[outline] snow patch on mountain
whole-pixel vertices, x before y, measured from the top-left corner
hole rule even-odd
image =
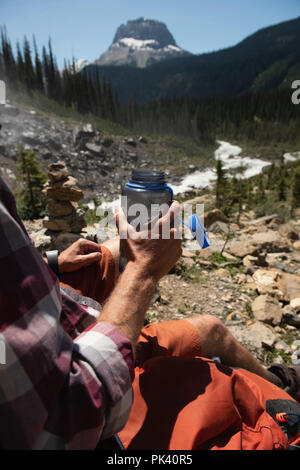
[[[166,50],[168,49],[172,51],[176,51],[180,52],[180,51],[184,52],[183,49],[180,48],[180,47],[172,45],[168,45],[167,47],[166,45],[164,49]]]
[[[124,44],[124,45],[133,49],[139,49],[141,50],[147,48],[153,48],[153,46],[159,47],[158,41],[152,39],[146,40],[140,40],[132,38],[124,38],[119,40],[117,44]]]

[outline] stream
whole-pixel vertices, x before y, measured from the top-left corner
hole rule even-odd
[[[272,163],[255,157],[245,156],[242,155],[242,148],[224,141],[218,141],[219,146],[215,151],[215,160],[221,159],[224,169],[229,173],[234,172],[237,177],[245,179],[252,177],[261,173],[263,169]],[[215,180],[216,179],[215,168],[209,168],[204,170],[198,170],[185,176],[179,184],[170,184],[173,190],[174,195],[185,193],[193,189],[210,188]],[[119,198],[111,202],[104,202],[101,206],[104,210],[111,209],[112,210],[120,205],[120,200]],[[283,156],[285,161],[296,161],[300,156],[300,152],[294,152],[293,154],[289,153],[285,153]]]

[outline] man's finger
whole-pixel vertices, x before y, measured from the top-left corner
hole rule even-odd
[[[134,236],[135,230],[128,222],[123,211],[121,207],[117,208],[116,207],[115,215],[116,225],[121,239],[131,238]]]
[[[99,244],[90,240],[84,239],[80,239],[80,249],[81,247],[83,251],[87,253],[92,252],[101,252],[101,248]]]
[[[147,223],[149,229],[155,225],[158,221],[160,219],[166,215],[169,212],[170,208],[169,204],[165,203],[160,205],[158,204],[154,204],[153,208],[153,210],[151,206],[151,220],[148,222]],[[159,213],[158,211],[159,208]]]
[[[179,227],[178,226],[177,220],[180,213],[180,205],[177,201],[173,201],[168,212],[163,217],[159,219],[156,225],[155,230],[164,238],[169,238],[170,234],[170,229],[175,226],[175,227]]]

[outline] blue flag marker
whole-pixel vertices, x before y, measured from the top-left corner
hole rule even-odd
[[[201,222],[200,218],[195,214],[192,215],[188,217],[188,224],[184,222],[181,222],[185,225],[191,230],[192,234],[197,241],[201,249],[203,249],[209,247],[210,245],[208,238],[207,238],[205,229]]]

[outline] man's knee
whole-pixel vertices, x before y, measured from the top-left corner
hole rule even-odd
[[[200,331],[198,332],[205,330],[205,331],[209,331],[214,334],[214,336],[218,335],[222,335],[223,337],[225,330],[226,332],[226,328],[222,321],[217,317],[213,315],[205,314],[201,314],[203,315],[196,315],[187,319],[189,321]]]
[[[219,351],[219,347],[221,347],[226,336],[228,331],[226,327],[220,319],[212,315],[204,314],[188,318],[187,320],[191,322],[197,329],[200,336],[202,348],[202,354],[207,357],[218,355]]]

